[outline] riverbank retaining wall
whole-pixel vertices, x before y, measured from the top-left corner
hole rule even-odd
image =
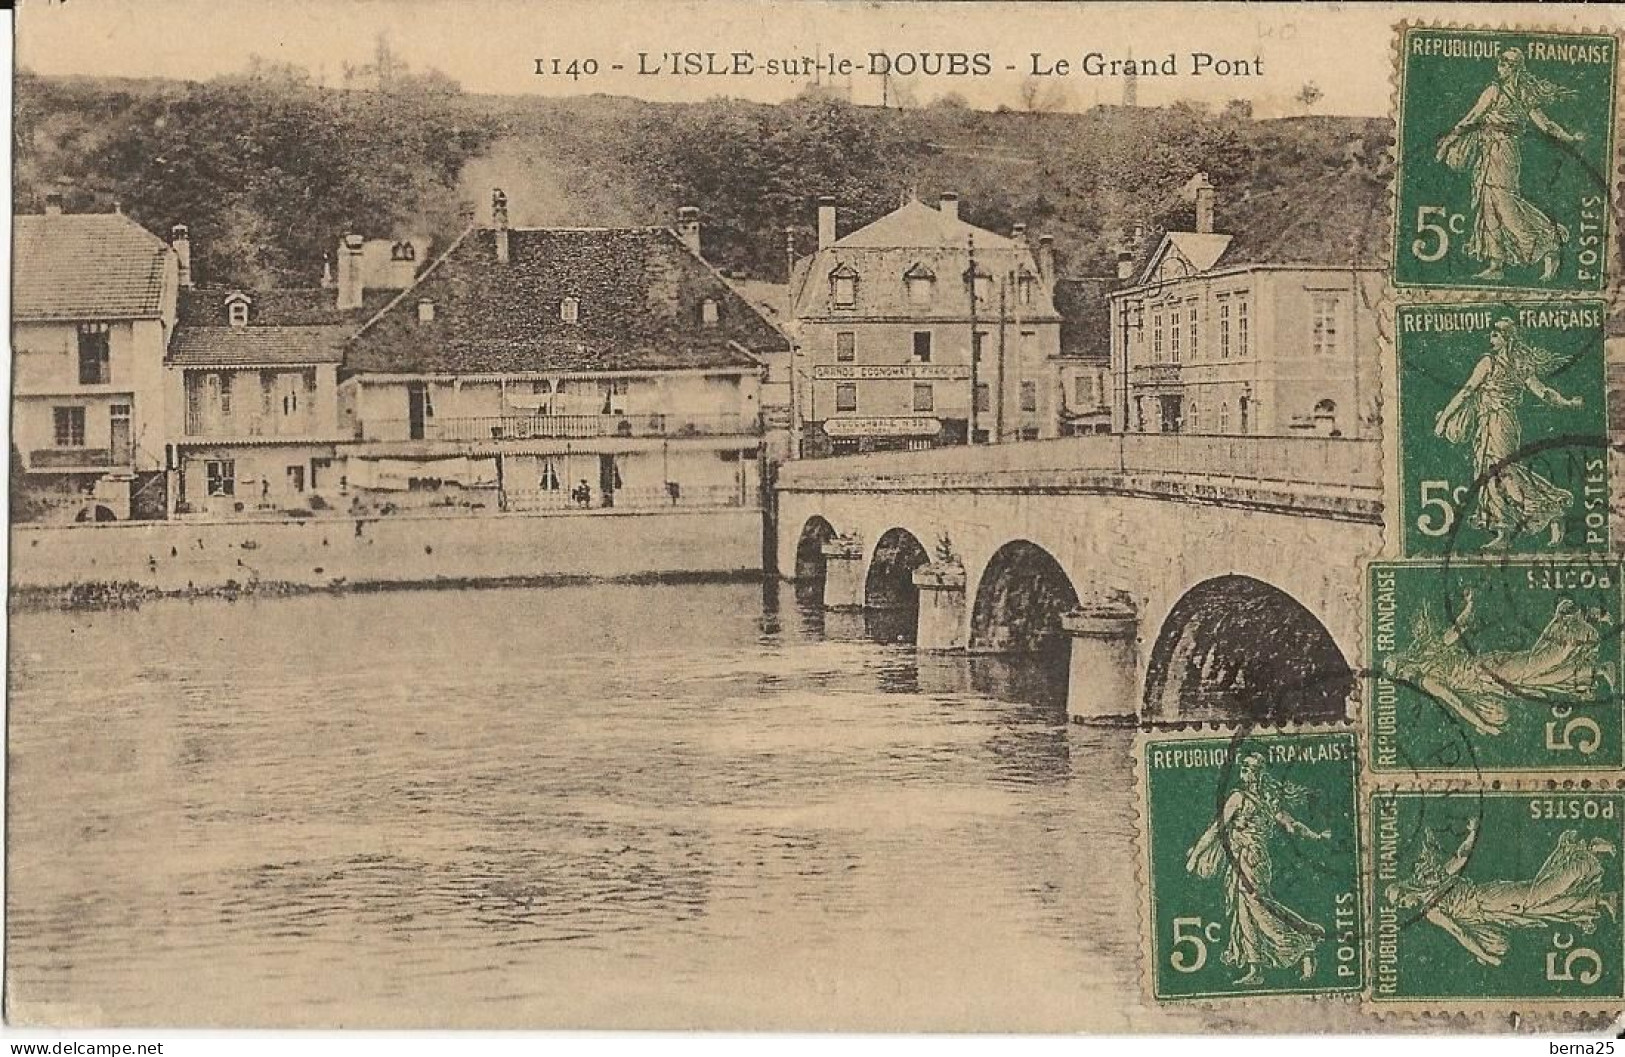
[[[760,510],[734,508],[652,512],[601,511],[534,515],[445,516],[214,522],[129,522],[71,526],[14,526],[11,531],[11,584],[16,589],[51,589],[91,584],[129,584],[164,593],[213,590],[230,586],[272,583],[318,587],[595,578],[745,575],[762,571],[762,522]]]

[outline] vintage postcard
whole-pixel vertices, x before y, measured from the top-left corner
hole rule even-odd
[[[1606,6],[782,0],[20,0],[14,22],[4,994],[8,1030],[259,1028],[1248,1034],[1600,1029],[1625,1009],[1620,921],[1622,587],[1612,459],[1625,406],[1616,238],[1620,13]]]

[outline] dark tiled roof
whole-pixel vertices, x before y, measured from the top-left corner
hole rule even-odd
[[[1060,332],[1060,354],[1064,357],[1108,362],[1110,357],[1110,294],[1122,286],[1124,281],[1113,278],[1062,278],[1056,281],[1054,296],[1057,309],[1062,317]]]
[[[347,372],[455,374],[543,371],[662,370],[692,368],[752,368],[758,363],[749,353],[788,352],[788,339],[667,229],[513,229],[509,232],[510,262],[497,262],[493,229],[470,229],[409,288],[351,341],[344,365]],[[567,296],[579,300],[578,322],[563,323],[559,306]],[[708,298],[718,302],[718,322],[712,326],[701,322],[702,303]],[[418,323],[418,301],[434,302],[434,320]]]
[[[339,326],[185,326],[178,328],[171,344],[167,361],[179,366],[239,366],[332,363],[343,362],[343,342],[354,328]]]
[[[150,318],[161,315],[167,245],[123,214],[24,215],[16,217],[13,280],[13,318],[19,320]]]
[[[337,291],[320,287],[247,290],[225,287],[197,287],[181,290],[178,307],[178,321],[181,326],[215,327],[227,324],[227,300],[235,294],[245,294],[250,300],[249,318],[251,326],[349,326],[352,331],[389,303],[400,291],[392,289],[375,289],[364,292],[362,308],[342,312],[336,307]]]

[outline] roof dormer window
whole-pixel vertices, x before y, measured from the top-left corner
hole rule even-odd
[[[925,306],[931,304],[936,278],[934,272],[927,266],[916,263],[903,274],[909,302],[917,306]]]
[[[856,292],[858,273],[848,264],[842,264],[830,273],[831,301],[836,308],[853,308],[856,304]]]
[[[700,308],[700,314],[702,323],[707,326],[715,326],[719,319],[719,309],[718,302],[711,298],[707,298],[702,301]]]
[[[992,275],[978,263],[972,267],[967,269],[964,276],[966,283],[970,286],[974,299],[979,303],[988,301],[992,294]]]
[[[576,324],[579,320],[580,299],[573,297],[566,297],[560,303],[560,321],[567,324]]]
[[[234,293],[227,298],[226,304],[228,324],[233,327],[242,327],[248,325],[250,300],[247,296],[240,293]]]
[[[1017,283],[1017,293],[1019,305],[1031,306],[1036,299],[1037,283],[1036,275],[1024,267],[1018,272]]]

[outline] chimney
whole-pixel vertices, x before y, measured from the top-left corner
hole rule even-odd
[[[363,237],[357,234],[346,233],[340,241],[338,254],[337,307],[341,311],[361,308],[363,298]]]
[[[46,215],[61,215],[63,212],[63,195],[59,192],[49,192],[45,198],[45,211]]]
[[[1052,235],[1045,234],[1039,237],[1038,256],[1038,263],[1041,275],[1044,281],[1053,284],[1055,280],[1054,239]]]
[[[796,255],[795,228],[787,226],[784,230],[787,265],[786,282],[790,282],[793,279]]]
[[[400,240],[391,245],[391,255],[389,267],[389,287],[397,289],[404,289],[411,286],[416,276],[417,262],[415,244],[409,240]]]
[[[701,256],[701,229],[699,208],[691,206],[685,206],[678,209],[677,233],[684,243],[695,256]]]
[[[1128,248],[1120,249],[1117,255],[1117,276],[1119,280],[1128,280],[1134,273],[1134,252]]]
[[[179,287],[188,288],[194,286],[191,268],[191,252],[188,227],[184,224],[175,224],[172,228],[171,246],[177,258]]]
[[[495,239],[495,253],[497,261],[502,264],[508,264],[510,259],[508,200],[504,192],[499,189],[492,189],[492,223]]]
[[[951,219],[959,219],[959,196],[953,192],[945,192],[941,194],[939,210]]]
[[[1195,199],[1196,233],[1211,234],[1214,230],[1214,216],[1215,190],[1205,172],[1199,172],[1193,179]]]
[[[836,206],[835,199],[830,196],[821,196],[818,201],[818,250],[827,249],[836,239]]]
[[[1011,234],[1011,238],[1018,243],[1026,241],[1027,227],[1025,223],[1018,222],[1012,225]]]

